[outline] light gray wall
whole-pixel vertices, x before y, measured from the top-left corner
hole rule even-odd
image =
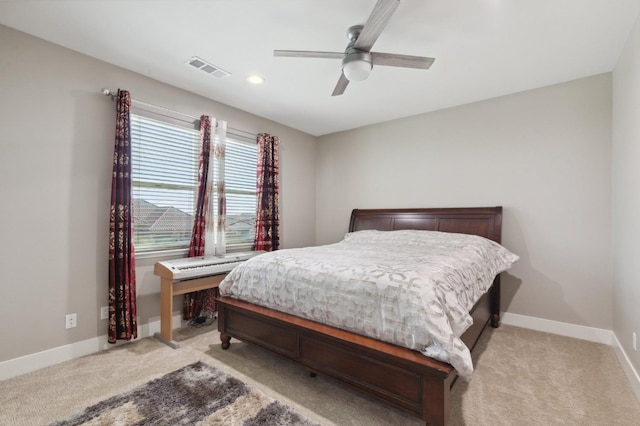
[[[108,218],[115,118],[115,104],[99,93],[101,87],[129,89],[133,98],[195,116],[206,113],[229,122],[229,126],[253,132],[268,132],[281,138],[281,193],[282,245],[288,247],[311,245],[315,239],[315,137],[74,52],[0,25],[0,193],[2,201],[0,253],[1,275],[0,284],[0,362],[106,334],[106,321],[99,321],[99,307],[107,304],[107,254]],[[153,261],[139,260],[137,269],[139,326],[159,319],[159,280],[152,273]],[[78,328],[64,330],[66,313],[78,313]]]
[[[613,320],[613,330],[635,369],[640,372],[640,356],[632,347],[632,333],[640,334],[640,276],[639,272],[640,260],[640,70],[640,19],[631,33],[613,74],[613,176],[612,180],[613,194],[613,299],[614,303]]]
[[[503,244],[522,257],[503,280],[503,309],[512,313],[611,330],[612,318],[611,255],[611,74],[597,76],[476,103],[325,136],[319,138],[317,163],[316,234],[318,243],[335,242],[346,232],[351,208],[504,206]]]

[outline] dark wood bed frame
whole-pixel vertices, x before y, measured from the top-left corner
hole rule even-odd
[[[218,301],[219,312],[218,325],[223,349],[229,348],[231,337],[254,344],[294,361],[315,373],[319,373],[334,377],[364,393],[424,419],[427,424],[445,425],[450,411],[450,390],[457,376],[453,366],[425,356],[418,352],[263,307],[222,296]],[[386,230],[419,229],[480,235],[500,243],[501,237],[502,207],[480,208],[396,209],[353,210],[348,231],[371,229]],[[471,350],[488,324],[498,328],[500,320],[500,281],[497,275],[491,288],[472,309],[473,324],[461,338]]]

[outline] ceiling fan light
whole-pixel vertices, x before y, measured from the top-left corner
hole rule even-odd
[[[371,71],[372,67],[371,61],[366,59],[370,59],[370,55],[366,52],[362,52],[354,55],[359,55],[355,58],[351,59],[351,55],[347,57],[343,63],[343,72],[346,78],[350,81],[361,81],[367,79]],[[365,57],[369,55],[369,58]]]

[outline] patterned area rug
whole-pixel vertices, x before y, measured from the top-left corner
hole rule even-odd
[[[86,409],[81,413],[53,425],[221,425],[298,425],[311,426],[316,424],[282,403],[272,399],[235,378],[201,362],[196,362],[145,384],[128,392],[115,396]]]

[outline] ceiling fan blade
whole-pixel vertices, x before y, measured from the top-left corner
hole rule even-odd
[[[274,50],[274,56],[279,57],[297,57],[320,58],[330,58],[341,59],[345,56],[344,52],[333,52],[311,51],[283,50]]]
[[[401,1],[398,0],[378,0],[375,6],[356,41],[354,45],[355,48],[369,52],[373,46],[373,45],[384,29]]]
[[[336,85],[332,94],[332,96],[335,96],[342,95],[344,92],[349,83],[349,80],[345,77],[344,73],[342,73]]]
[[[410,68],[427,69],[432,65],[436,58],[415,56],[407,55],[371,52],[372,61],[373,65],[389,66]]]

